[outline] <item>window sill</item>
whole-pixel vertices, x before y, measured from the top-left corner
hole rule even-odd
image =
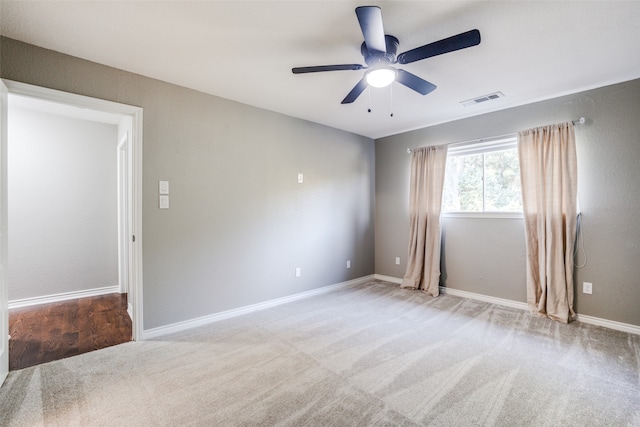
[[[523,219],[523,212],[445,212],[447,213],[442,213],[442,217],[447,218],[473,218],[496,219]]]

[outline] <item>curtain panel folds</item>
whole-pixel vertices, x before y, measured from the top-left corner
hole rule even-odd
[[[575,319],[574,302],[574,246],[576,237],[577,215],[577,164],[574,128],[572,123],[564,123],[518,132],[518,146],[520,166],[527,255],[526,271],[527,303],[532,313],[566,323]]]
[[[432,146],[412,150],[411,165],[410,198],[410,233],[407,268],[401,286],[402,288],[419,289],[435,297],[439,295],[440,264],[441,240],[440,219],[442,198],[447,152],[447,146]]]

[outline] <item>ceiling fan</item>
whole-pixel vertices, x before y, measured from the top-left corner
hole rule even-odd
[[[399,42],[396,37],[384,33],[381,10],[378,6],[362,6],[355,9],[356,14],[364,37],[364,41],[361,46],[361,53],[367,66],[359,64],[347,64],[298,67],[292,68],[292,73],[297,74],[332,71],[367,69],[363,77],[340,103],[345,104],[354,102],[358,97],[369,85],[375,87],[383,87],[387,86],[395,81],[423,95],[427,94],[436,89],[435,85],[407,71],[396,68],[391,64],[407,64],[431,57],[474,46],[480,44],[480,32],[475,29],[431,43],[415,48],[400,54],[396,55]]]

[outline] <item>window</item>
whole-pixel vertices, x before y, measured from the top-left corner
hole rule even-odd
[[[445,177],[442,212],[522,212],[519,165],[516,136],[505,137],[480,142],[453,144],[449,146]]]

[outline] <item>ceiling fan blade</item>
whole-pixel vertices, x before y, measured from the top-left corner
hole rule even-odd
[[[401,69],[397,69],[396,81],[401,84],[423,95],[425,95],[431,92],[436,89],[435,85],[411,73]]]
[[[356,85],[347,95],[340,104],[344,104],[353,103],[359,96],[367,87],[368,85],[366,82],[365,78],[363,77]]]
[[[382,54],[386,53],[386,45],[381,10],[378,6],[362,6],[355,9],[355,10],[364,38],[365,43],[369,52],[372,54]]]
[[[478,45],[481,39],[479,30],[475,29],[463,33],[428,44],[397,55],[397,62],[401,64],[406,64],[442,54]]]
[[[295,74],[330,71],[353,70],[359,70],[363,68],[363,65],[357,64],[341,64],[339,65],[328,65],[318,66],[298,67],[292,68],[292,72]]]

